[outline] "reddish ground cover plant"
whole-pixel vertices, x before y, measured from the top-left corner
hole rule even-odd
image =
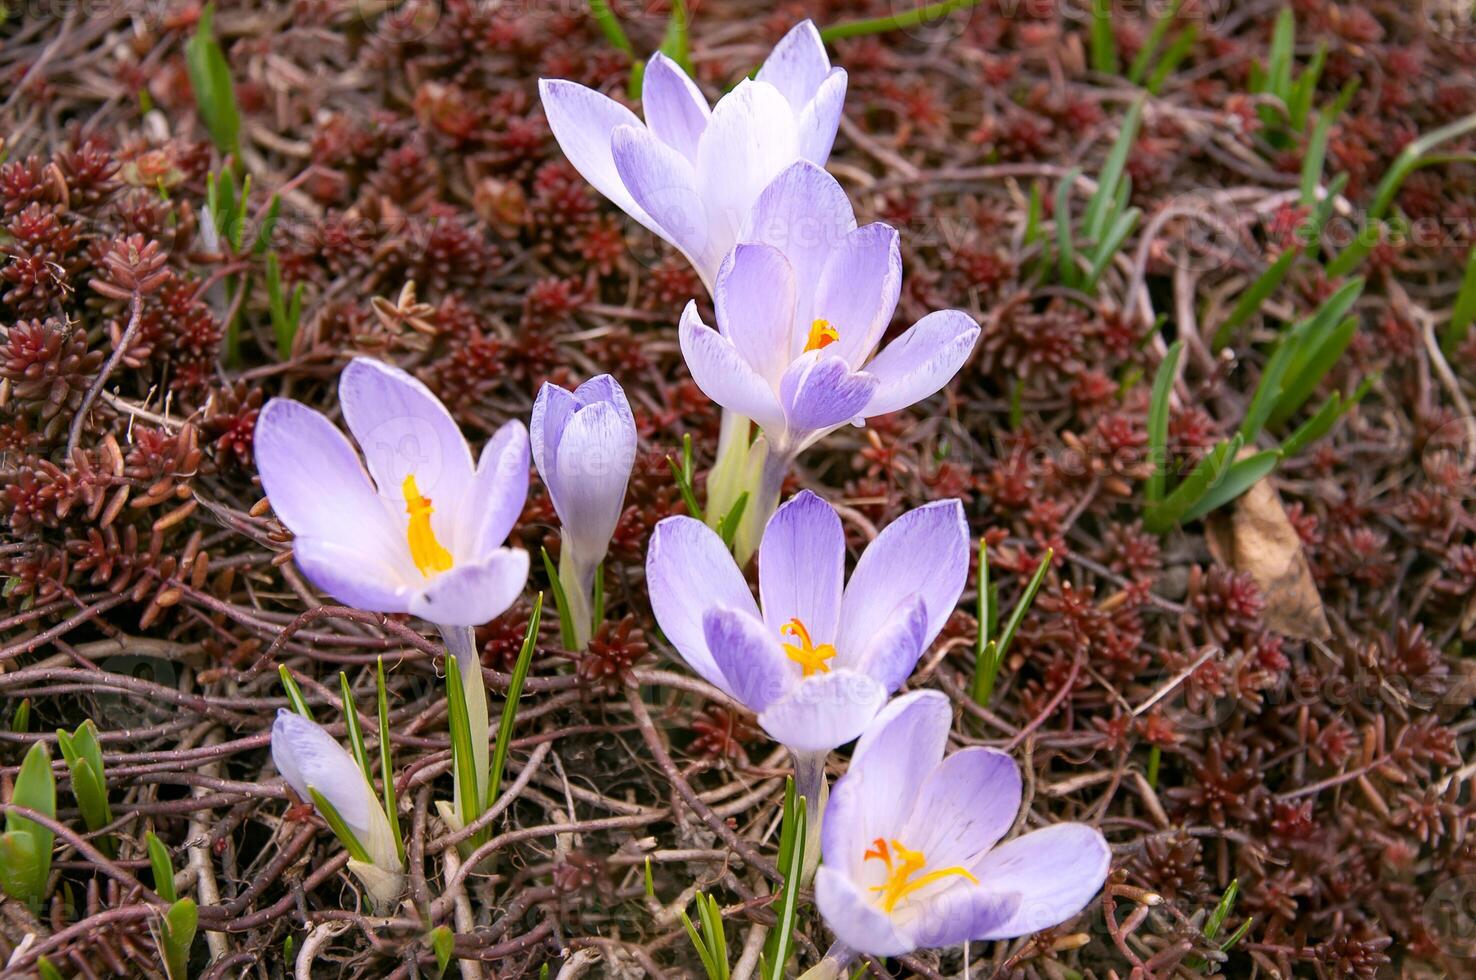
[[[200,109],[199,5],[8,5],[0,22],[0,610],[0,794],[13,832],[39,772],[21,762],[37,742],[56,760],[55,851],[38,902],[0,901],[0,960],[17,974],[160,976],[161,913],[181,897],[198,907],[190,976],[409,976],[437,969],[438,939],[481,976],[691,975],[701,967],[678,915],[699,888],[718,901],[737,971],[753,969],[770,926],[786,762],[747,714],[683,673],[650,613],[643,559],[655,523],[687,509],[667,462],[691,434],[699,486],[718,438],[719,414],[684,369],[676,325],[688,299],[715,323],[701,280],[677,254],[599,198],[555,146],[538,101],[538,77],[565,77],[626,100],[632,58],[608,42],[584,5],[409,1],[389,11],[318,2],[231,5],[213,17],[240,125]],[[983,326],[973,357],[948,387],[916,407],[836,432],[800,459],[783,496],[812,487],[838,505],[852,557],[904,511],[955,496],[987,548],[1002,621],[1050,548],[1042,587],[981,699],[973,616],[980,569],[907,687],[941,690],[955,707],[954,744],[1006,749],[1023,772],[1022,830],[1069,820],[1099,827],[1114,852],[1107,888],[1080,917],[1030,939],[970,946],[971,976],[1463,976],[1476,956],[1470,650],[1476,625],[1476,423],[1468,266],[1476,192],[1469,138],[1457,133],[1391,188],[1383,181],[1415,141],[1476,112],[1472,25],[1402,4],[1296,0],[1293,55],[1280,66],[1276,8],[1187,0],[1155,35],[1156,9],[1120,3],[1104,32],[1085,3],[986,1],[924,24],[831,39],[850,88],[831,167],[862,219],[899,228],[905,283],[888,338],[933,310],[960,307]],[[265,398],[283,394],[331,412],[339,369],[365,353],[405,368],[438,394],[477,448],[508,419],[526,419],[544,381],[569,388],[607,371],[625,388],[641,442],[603,577],[605,620],[583,653],[566,653],[546,616],[508,748],[511,803],[492,826],[498,855],[447,892],[449,849],[429,802],[451,785],[441,650],[419,621],[325,606],[290,561],[291,535],[270,516],[253,463],[253,430]],[[374,918],[322,821],[272,780],[267,737],[288,670],[331,733],[341,737],[336,672],[369,704],[384,656],[411,905]],[[1358,404],[1276,463],[1270,502],[1159,522],[1161,503],[1255,411],[1276,340],[1354,283],[1345,346],[1302,404],[1269,413],[1245,445],[1284,445],[1334,392]],[[898,3],[691,4],[697,79],[713,96],[756,67],[771,44],[805,15],[823,27],[897,13]],[[537,560],[525,598],[474,636],[495,702],[506,689],[544,572]],[[94,720],[108,819],[96,826],[85,771],[50,733]],[[953,976],[966,968],[961,948],[863,961],[872,976]],[[554,506],[535,480],[511,545],[559,553]],[[660,45],[671,5],[615,5],[636,50]],[[807,895],[793,943],[808,966],[830,941]],[[179,872],[171,884],[150,868],[150,832]],[[1306,563],[1277,579],[1257,559],[1300,552]],[[1236,305],[1277,267],[1284,272],[1243,315]],[[1124,218],[1119,248],[1100,251],[1111,218]],[[1122,131],[1121,182],[1106,181]]]

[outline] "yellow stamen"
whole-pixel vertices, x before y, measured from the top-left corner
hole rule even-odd
[[[830,669],[827,662],[837,654],[832,644],[823,644],[815,646],[807,629],[800,619],[794,618],[780,629],[781,634],[794,637],[799,641],[798,645],[784,642],[783,648],[788,658],[801,665],[804,677],[809,677],[816,673],[829,673]]]
[[[430,520],[433,511],[432,501],[419,493],[413,474],[406,476],[402,486],[402,491],[406,501],[406,510],[409,517],[407,536],[412,559],[420,572],[427,576],[451,569],[453,562],[452,555],[437,541]]]
[[[808,335],[804,352],[822,349],[832,343],[837,342],[840,338],[838,330],[825,319],[814,319]]]
[[[912,877],[927,866],[924,854],[907,848],[894,838],[889,849],[887,840],[878,837],[864,855],[864,861],[879,860],[885,863],[889,874],[884,884],[872,887],[871,891],[880,892],[879,901],[885,911],[890,914],[902,899],[935,882],[951,876],[962,877],[977,885],[979,880],[962,866],[956,866],[932,871],[915,878]]]

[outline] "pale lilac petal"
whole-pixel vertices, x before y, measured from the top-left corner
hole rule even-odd
[[[710,231],[709,254],[713,269],[739,239],[739,233],[761,191],[785,168],[798,158],[798,146],[795,114],[779,91],[769,84],[745,79],[718,102],[701,137],[698,153],[698,186],[706,206]]]
[[[847,90],[848,76],[844,69],[834,68],[829,73],[811,100],[800,110],[798,120],[800,157],[823,166],[830,155],[837,132]]]
[[[823,430],[855,420],[871,399],[878,382],[870,373],[853,371],[844,359],[818,350],[800,357],[787,369],[781,380],[780,396],[790,428],[798,432]]]
[[[433,501],[431,524],[440,542],[454,541],[456,517],[474,472],[472,454],[463,434],[442,403],[424,384],[400,369],[376,360],[360,357],[351,361],[340,374],[339,390],[340,402],[347,425],[359,444],[382,499],[403,514],[406,502],[402,485],[407,476],[414,475],[419,494]]]
[[[834,787],[822,827],[822,846],[825,863],[859,879],[866,869],[864,853],[878,837],[889,840],[898,836],[910,814],[920,787],[943,758],[954,715],[946,695],[934,690],[920,690],[898,697],[885,706],[867,728],[855,748],[849,769]]]
[[[527,552],[520,549],[499,548],[478,564],[458,565],[431,578],[422,591],[412,598],[409,611],[432,623],[444,626],[477,626],[496,618],[508,609],[522,592],[527,580],[529,561]]]
[[[757,80],[771,84],[783,95],[797,113],[808,103],[831,70],[829,59],[821,35],[812,21],[807,19],[797,24],[775,45],[755,76]]]
[[[711,113],[706,100],[696,85],[672,59],[658,52],[647,61],[643,75],[642,102],[646,124],[657,137],[678,151],[689,160],[695,162],[699,140]]]
[[[618,404],[613,401],[598,402],[578,410],[565,427],[557,454],[557,483],[549,482],[550,493],[568,541],[579,552],[580,559],[594,566],[602,561],[624,506],[626,488],[635,458],[637,436],[632,415],[622,393]]]
[[[423,579],[416,570],[405,576],[394,566],[383,561],[366,549],[324,538],[302,537],[293,541],[293,560],[312,584],[340,603],[370,612],[391,613],[409,612],[413,596]]]
[[[837,664],[865,673],[874,678],[890,693],[898,689],[912,672],[927,645],[929,618],[925,600],[920,594],[903,598],[889,618],[861,651],[838,650]]]
[[[411,566],[402,523],[378,496],[358,455],[343,433],[320,413],[300,403],[280,398],[269,401],[260,413],[255,431],[255,458],[265,491],[278,518],[296,535],[351,548],[390,570],[384,585],[393,586]]]
[[[541,79],[539,90],[551,131],[569,161],[584,178],[615,205],[640,223],[649,225],[650,220],[628,191],[616,168],[612,153],[612,135],[618,126],[642,127],[641,121],[629,109],[596,91],[570,81],[558,79]]]
[[[916,900],[898,909],[898,930],[908,937],[918,948],[945,948],[959,945],[966,941],[979,939],[996,931],[1018,913],[1021,907],[1022,896],[1014,892],[1002,892],[969,883],[965,878],[947,879],[944,887],[918,896]]]
[[[464,499],[452,550],[458,561],[478,563],[505,541],[521,513],[526,500],[529,468],[529,434],[520,421],[511,420],[498,429],[484,447],[469,491]]]
[[[1017,765],[1009,755],[993,749],[972,746],[951,754],[936,767],[921,788],[910,820],[900,839],[927,855],[930,867],[970,866],[1005,835],[1015,820],[1021,804],[1021,779]]]
[[[760,712],[787,693],[797,681],[798,675],[794,665],[782,651],[776,636],[762,621],[748,613],[722,607],[707,609],[703,617],[705,643],[734,697],[751,711]]]
[[[551,470],[557,463],[557,448],[569,419],[580,406],[580,401],[574,394],[557,385],[546,382],[541,386],[532,409],[529,426],[532,458],[540,476],[547,482]]]
[[[703,323],[697,311],[695,302],[689,302],[682,315],[679,328],[680,345],[688,368],[697,386],[718,405],[752,419],[771,432],[782,432],[784,428],[784,413],[772,388],[746,361],[731,341]]]
[[[311,802],[308,787],[316,789],[338,812],[362,842],[371,825],[371,808],[378,805],[358,765],[345,749],[317,723],[285,709],[279,709],[271,731],[271,752],[276,769],[304,802]]]
[[[971,938],[979,940],[1008,939],[1033,933],[1062,923],[1080,912],[1100,890],[1110,867],[1110,851],[1099,830],[1083,824],[1063,823],[1027,834],[990,851],[973,869],[983,889],[997,893],[1017,893],[1021,897],[1017,910],[1004,921]]]
[[[802,680],[784,697],[758,715],[759,724],[772,738],[795,751],[806,752],[829,751],[858,737],[886,701],[886,692],[875,680],[862,674],[844,670],[834,670]]]
[[[846,587],[842,602],[841,631],[837,649],[864,649],[905,600],[917,594],[923,598],[929,618],[926,645],[931,643],[953,612],[963,588],[969,566],[969,533],[961,502],[944,499],[907,512],[883,530],[863,553]]]
[[[710,226],[709,205],[699,188],[693,165],[677,150],[664,143],[644,127],[618,126],[612,136],[612,148],[616,169],[629,192],[641,209],[646,227],[681,250],[699,271],[705,282],[710,282],[718,264],[731,243],[728,239],[715,240]]]
[[[890,322],[900,294],[902,271],[898,233],[887,224],[873,223],[857,229],[846,237],[828,257],[816,286],[812,312],[814,317],[827,320],[837,331],[839,340],[825,349],[827,354],[840,356],[854,369],[860,369],[875,349]],[[802,340],[794,355],[804,346]]]
[[[701,676],[731,695],[732,691],[707,646],[703,622],[704,613],[712,607],[723,607],[758,617],[760,613],[747,584],[722,539],[702,522],[686,516],[662,519],[653,531],[647,551],[647,585],[653,613],[661,630],[683,660]]]
[[[778,249],[765,244],[739,243],[729,254],[718,273],[714,293],[717,322],[721,333],[728,338],[747,363],[772,387],[776,387],[790,361],[791,335],[795,306],[795,278],[789,263]]]
[[[910,939],[899,932],[891,918],[874,902],[874,896],[865,895],[849,878],[826,863],[818,869],[815,879],[815,896],[817,905],[826,924],[839,941],[858,952],[875,956],[893,956],[905,954],[916,948]]]
[[[821,167],[806,161],[798,161],[785,169],[764,189],[755,202],[742,231],[742,241],[767,243],[782,251],[793,268],[796,284],[796,325],[807,335],[810,324],[817,315],[813,309],[814,289],[827,258],[857,227],[851,203],[840,184]]]
[[[759,550],[759,586],[764,619],[775,636],[792,619],[800,619],[816,645],[835,643],[844,577],[845,537],[841,522],[833,508],[822,499],[806,489],[781,505],[766,526]]]
[[[967,360],[981,334],[978,325],[965,313],[953,309],[930,313],[889,344],[866,366],[866,370],[879,378],[880,384],[865,412],[868,418],[905,408],[939,391],[954,377]]]

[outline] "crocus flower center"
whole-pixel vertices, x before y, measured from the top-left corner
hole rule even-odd
[[[832,644],[815,645],[806,627],[800,619],[794,617],[780,629],[781,634],[795,638],[798,643],[784,643],[783,648],[788,658],[801,665],[804,677],[809,677],[817,673],[828,673],[830,669],[827,662],[837,654]]]
[[[432,501],[419,493],[414,475],[406,475],[402,487],[409,519],[407,537],[412,559],[420,572],[428,576],[451,569],[453,563],[453,557],[436,539],[430,519],[433,512]]]
[[[806,352],[822,349],[840,339],[838,330],[828,321],[824,319],[815,319],[810,328],[804,350]]]
[[[953,876],[962,877],[977,885],[979,880],[963,867],[955,866],[927,872],[919,875],[927,866],[925,855],[921,852],[909,849],[896,839],[889,841],[878,837],[864,854],[864,861],[877,860],[884,862],[889,875],[883,885],[875,886],[870,890],[879,893],[879,903],[887,913],[891,913],[899,902],[911,894],[939,880]]]

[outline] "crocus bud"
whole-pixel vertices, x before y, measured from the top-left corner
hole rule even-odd
[[[274,722],[271,739],[272,758],[278,770],[301,800],[313,802],[313,790],[332,807],[369,858],[368,862],[351,858],[349,868],[358,877],[380,908],[388,906],[399,896],[404,873],[395,836],[374,789],[350,754],[317,723],[282,708]]]
[[[603,561],[624,505],[625,492],[636,453],[637,433],[629,404],[619,384],[607,374],[586,381],[571,393],[556,385],[544,384],[536,400],[531,417],[532,456],[562,525],[560,577],[580,648],[586,643],[593,627],[590,603],[596,569]]]

